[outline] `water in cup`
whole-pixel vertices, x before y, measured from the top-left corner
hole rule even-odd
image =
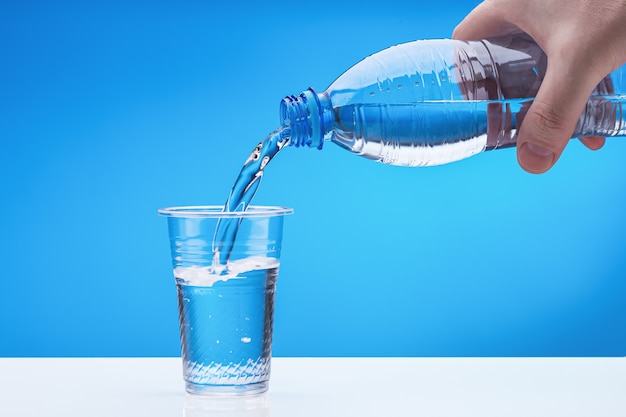
[[[177,284],[184,372],[186,380],[195,384],[230,385],[261,384],[269,379],[272,336],[275,285],[278,273],[279,262],[273,258],[254,257],[233,262],[229,266],[229,275],[222,275],[207,267],[196,267],[176,268],[174,272]]]

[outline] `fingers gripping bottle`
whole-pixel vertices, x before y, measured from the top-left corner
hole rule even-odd
[[[405,166],[429,166],[453,162],[487,150],[515,146],[519,127],[540,86],[546,72],[547,58],[538,45],[527,35],[519,34],[505,37],[479,41],[437,40],[416,41],[391,47],[366,58],[340,76],[326,91],[319,93],[310,88],[297,96],[289,96],[281,101],[280,112],[282,129],[289,130],[290,146],[303,146],[321,149],[325,141],[331,141],[352,152],[370,159],[389,164]],[[622,66],[604,79],[593,91],[581,116],[572,137],[592,136],[626,136],[626,66]]]

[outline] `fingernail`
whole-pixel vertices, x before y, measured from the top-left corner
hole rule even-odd
[[[533,173],[542,173],[548,170],[553,165],[554,159],[554,153],[550,150],[544,147],[531,142],[524,142],[518,150],[518,159],[521,166],[526,170]]]

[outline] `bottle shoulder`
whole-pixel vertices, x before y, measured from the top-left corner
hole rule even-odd
[[[327,90],[334,107],[340,107],[352,104],[368,104],[373,105],[391,102],[414,102],[433,99],[448,99],[459,97],[460,91],[454,86],[455,52],[463,42],[447,39],[439,40],[419,40],[390,47],[366,58],[345,72],[332,83]]]

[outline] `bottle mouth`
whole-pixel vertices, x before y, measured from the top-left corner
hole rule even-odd
[[[289,145],[298,147],[302,146],[311,147],[322,149],[323,143],[323,135],[320,128],[320,102],[317,94],[311,87],[297,96],[287,96],[281,101],[280,108],[280,122],[283,129],[289,130],[290,138]]]

